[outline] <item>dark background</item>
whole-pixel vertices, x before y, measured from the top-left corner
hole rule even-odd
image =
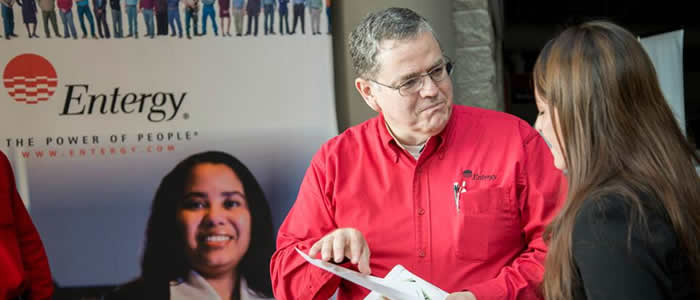
[[[685,2],[678,1],[654,2],[624,0],[606,1],[599,0],[579,1],[518,1],[506,0],[504,4],[504,33],[503,48],[504,82],[506,110],[526,120],[532,124],[537,116],[531,84],[531,71],[538,53],[547,41],[553,37],[567,25],[589,20],[602,19],[614,22],[626,28],[639,37],[644,37],[681,29],[684,29],[684,76],[686,127],[689,140],[696,144],[700,129],[700,60],[698,56],[700,48],[700,31],[698,10],[691,7],[691,1]]]

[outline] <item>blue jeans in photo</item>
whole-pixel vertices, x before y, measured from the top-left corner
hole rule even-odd
[[[206,35],[207,29],[207,17],[211,18],[213,28],[215,35],[218,35],[218,31],[217,24],[215,18],[215,14],[214,5],[212,4],[206,4],[203,6],[202,13],[202,35]]]
[[[155,36],[154,21],[154,11],[151,9],[143,9],[142,12],[146,26],[147,31],[146,35],[152,38],[156,37]]]
[[[84,19],[86,16],[90,25],[90,33],[92,37],[95,37],[95,30],[94,25],[95,27],[94,20],[92,14],[88,5],[78,5],[77,7],[79,22],[80,20],[81,29],[84,37],[87,36],[87,33],[84,21]]]
[[[198,12],[195,10],[190,8],[186,8],[185,11],[185,22],[186,32],[189,37],[190,35],[190,30],[191,24],[192,22],[193,34],[193,35],[197,36],[198,34]]]
[[[137,14],[137,9],[136,5],[126,5],[127,20],[129,31],[128,35],[131,36],[138,36]]]
[[[4,29],[5,37],[8,38],[13,34],[14,34],[14,14],[12,8],[9,7],[2,4],[0,4],[2,17],[3,21],[3,25]]]
[[[64,26],[64,38],[68,38],[72,37],[77,40],[77,34],[73,18],[72,10],[71,10],[64,12],[65,11],[59,9],[59,13],[63,24]]]
[[[267,4],[265,5],[264,6],[264,30],[265,34],[272,33],[274,33],[274,26],[273,28],[274,20],[274,6],[271,4]]]
[[[177,25],[178,37],[182,38],[181,37],[183,36],[182,31],[182,26],[178,7],[174,7],[176,8],[168,8],[168,22],[170,27],[171,35],[172,36],[176,35],[175,34],[175,28]]]
[[[114,37],[117,38],[122,38],[123,36],[122,15],[121,10],[112,9],[111,11],[113,24],[113,29]]]

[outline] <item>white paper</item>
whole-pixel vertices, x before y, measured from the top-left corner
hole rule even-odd
[[[376,277],[371,275],[366,275],[344,267],[317,259],[312,258],[300,250],[295,248],[296,251],[306,260],[310,263],[322,269],[332,273],[342,278],[364,287],[372,291],[364,300],[378,300],[382,299],[399,300],[444,300],[449,294],[408,271],[402,265],[397,265],[389,272],[385,278]]]

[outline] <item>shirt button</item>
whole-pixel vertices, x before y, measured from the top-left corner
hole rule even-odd
[[[424,209],[420,208],[418,210],[418,215],[424,215],[425,211]]]
[[[425,251],[423,249],[419,249],[418,254],[419,257],[425,257]]]

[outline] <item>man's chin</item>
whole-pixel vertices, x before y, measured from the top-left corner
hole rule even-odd
[[[437,128],[441,129],[445,126],[449,119],[451,114],[451,106],[445,106],[440,109],[428,112],[431,114],[427,117],[429,118],[427,124],[432,128]]]
[[[431,119],[424,123],[423,129],[432,136],[432,135],[436,135],[442,131],[445,127],[449,119],[449,115],[448,114],[444,114],[444,115],[437,116],[433,116]]]

